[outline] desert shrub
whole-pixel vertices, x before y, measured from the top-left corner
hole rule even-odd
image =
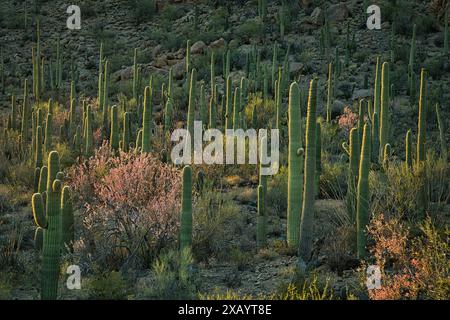
[[[379,173],[372,172],[369,179],[371,185],[370,189],[372,193],[372,207],[374,212],[383,212],[392,216],[413,220],[419,218],[423,214],[419,211],[418,204],[418,199],[424,183],[428,204],[428,213],[436,213],[441,211],[448,201],[450,192],[449,176],[450,172],[447,165],[444,160],[437,158],[434,152],[428,152],[424,168],[419,171],[411,169],[406,171],[403,163],[397,163],[391,162],[384,173],[378,172]]]
[[[380,267],[381,275],[381,288],[369,290],[369,298],[376,300],[407,299],[447,299],[449,295],[448,260],[447,262],[448,245],[443,237],[436,228],[429,217],[420,224],[421,234],[411,239],[409,228],[396,218],[388,219],[383,215],[379,215],[370,222],[369,234],[373,241],[371,263]]]
[[[212,294],[199,294],[199,299],[202,300],[333,300],[333,292],[328,279],[322,280],[316,275],[309,276],[299,285],[292,283],[288,283],[277,290],[271,293],[256,295],[244,294],[239,291],[229,290],[222,292],[216,289]]]
[[[235,265],[238,271],[242,271],[246,270],[250,266],[253,256],[254,255],[250,252],[246,252],[235,246],[233,247],[232,247],[229,253],[229,259],[232,264]]]
[[[320,189],[320,194],[324,195],[327,198],[338,199],[342,199],[345,197],[347,189],[348,164],[341,161],[333,163],[329,161],[323,160],[322,163],[322,172],[319,183]]]
[[[245,110],[246,120],[249,127],[254,127],[250,124],[252,124],[252,115],[254,106],[256,107],[257,117],[257,126],[259,127],[253,129],[266,128],[270,124],[270,120],[274,118],[275,112],[276,111],[275,102],[272,100],[267,100],[265,104],[260,94],[254,94],[250,93],[248,102],[246,106],[245,105]]]
[[[144,284],[138,293],[138,298],[153,299],[194,299],[198,282],[194,269],[192,268],[193,260],[192,256],[189,250],[185,250],[180,254],[178,251],[170,250],[154,261],[152,269],[152,278]]]
[[[94,276],[94,278],[89,280],[87,287],[88,294],[90,299],[105,300],[127,300],[128,287],[127,283],[122,276],[120,272],[114,271],[110,271],[112,272],[107,272]]]
[[[154,0],[135,0],[134,3],[134,17],[136,21],[137,24],[149,21],[156,12],[157,10],[156,5],[156,1]]]
[[[21,271],[22,273],[25,269],[24,260],[22,259],[21,252],[22,246],[24,239],[25,230],[25,226],[24,222],[22,218],[17,216],[12,216],[7,221],[4,217],[0,219],[0,226],[9,228],[9,232],[5,232],[4,236],[0,237],[0,270],[13,270],[17,272]]]
[[[118,155],[113,155],[107,146],[103,146],[86,162],[72,168],[68,173],[69,180],[78,206],[83,208],[81,214],[83,220],[82,237],[86,248],[96,259],[98,263],[107,269],[127,266],[142,265],[148,264],[161,248],[174,244],[177,236],[181,181],[177,170],[161,162],[151,155],[138,155],[122,153]]]
[[[193,253],[196,261],[203,261],[208,262],[209,259],[216,257],[222,252],[227,251],[230,246],[230,241],[233,237],[231,232],[232,224],[235,220],[239,212],[237,205],[231,201],[224,199],[222,195],[212,190],[204,193],[198,200],[195,206],[195,216],[193,230]]]
[[[354,128],[358,120],[358,116],[357,113],[353,112],[350,107],[346,106],[342,115],[338,117],[338,120],[339,128],[344,130],[348,132],[353,128]]]
[[[287,208],[287,189],[288,171],[288,167],[280,167],[278,174],[274,175],[270,180],[269,178],[267,200],[268,206],[272,208],[277,216],[285,215]]]
[[[264,33],[264,25],[261,20],[257,19],[250,19],[245,22],[239,26],[237,28],[235,31],[238,37],[239,37],[244,40],[249,40],[250,38],[254,38],[259,39],[263,37]]]

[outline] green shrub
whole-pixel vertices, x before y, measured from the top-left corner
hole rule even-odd
[[[154,0],[135,0],[134,5],[134,17],[136,21],[137,24],[144,22],[146,22],[150,20],[156,12],[157,8],[156,7],[156,1]]]
[[[120,272],[114,271],[110,271],[112,272],[103,273],[94,277],[88,284],[88,291],[90,299],[107,300],[123,300],[127,299],[128,289],[127,283],[122,276]]]
[[[237,205],[229,199],[224,199],[219,193],[212,191],[208,191],[199,198],[194,210],[195,216],[193,230],[193,254],[197,261],[207,261],[211,258],[216,257],[230,249],[230,241],[233,237],[231,232],[232,224],[235,223],[239,212]]]
[[[152,275],[148,282],[144,284],[138,295],[139,298],[152,299],[194,299],[198,281],[194,269],[192,268],[193,260],[190,252],[187,250],[181,254],[177,251],[172,250],[162,255],[153,263],[152,271]],[[185,273],[182,272],[182,266],[185,265]]]
[[[263,37],[264,33],[264,24],[258,19],[250,19],[245,22],[236,28],[235,32],[237,36],[244,40],[248,40],[251,38],[261,39]]]

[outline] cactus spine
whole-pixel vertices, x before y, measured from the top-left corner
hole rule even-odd
[[[289,125],[288,129],[289,133],[288,160],[288,195],[287,218],[287,239],[288,245],[294,248],[298,248],[300,221],[302,206],[303,192],[303,160],[302,137],[301,119],[300,96],[300,92],[298,84],[295,82],[290,85],[288,113],[289,113]]]
[[[182,251],[191,246],[192,236],[192,170],[190,166],[185,166],[183,169],[183,175],[182,198],[182,206],[180,220],[180,250]]]
[[[365,251],[366,243],[366,229],[369,219],[369,203],[370,199],[369,194],[369,183],[368,179],[370,166],[370,157],[371,153],[370,148],[370,124],[365,124],[364,128],[362,145],[360,159],[357,193],[357,255],[360,260],[365,257],[366,249]]]
[[[313,79],[310,83],[308,103],[306,127],[306,143],[305,158],[304,181],[302,215],[300,225],[300,232],[299,255],[300,260],[304,263],[309,261],[312,248],[312,233],[314,210],[314,180],[316,161],[316,143],[315,143],[317,95],[317,80]]]

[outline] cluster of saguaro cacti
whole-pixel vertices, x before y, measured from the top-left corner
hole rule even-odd
[[[64,175],[60,172],[59,155],[55,150],[49,153],[47,167],[42,167],[40,174],[40,179],[38,188],[38,192],[33,195],[32,202],[33,216],[39,231],[36,232],[36,241],[43,240],[42,245],[38,244],[37,247],[42,247],[41,294],[41,299],[55,299],[57,298],[61,251],[72,243],[74,238],[73,231],[73,213],[70,196],[70,190],[67,186],[62,189],[62,180]]]

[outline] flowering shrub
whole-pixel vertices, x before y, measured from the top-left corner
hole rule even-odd
[[[369,290],[369,298],[376,300],[419,299],[447,299],[449,295],[450,281],[448,275],[448,265],[446,255],[448,251],[448,245],[435,228],[430,218],[426,219],[420,226],[421,234],[415,238],[411,238],[409,229],[396,218],[386,220],[382,214],[373,220],[369,229],[369,233],[375,243],[372,250],[375,263],[381,269],[381,288]]]
[[[121,153],[116,156],[112,154],[107,146],[102,146],[94,156],[84,163],[73,168],[69,173],[69,178],[79,205],[82,206],[82,214],[83,226],[82,235],[84,246],[79,247],[88,250],[98,263],[114,268],[126,266],[148,264],[161,248],[171,244],[176,238],[178,226],[178,214],[180,207],[180,195],[181,183],[180,174],[176,169],[162,163],[151,155],[135,155],[131,153]]]
[[[344,110],[343,114],[338,117],[338,123],[340,128],[345,130],[348,132],[353,128],[355,127],[358,120],[358,115],[351,110],[347,105],[344,109]]]

